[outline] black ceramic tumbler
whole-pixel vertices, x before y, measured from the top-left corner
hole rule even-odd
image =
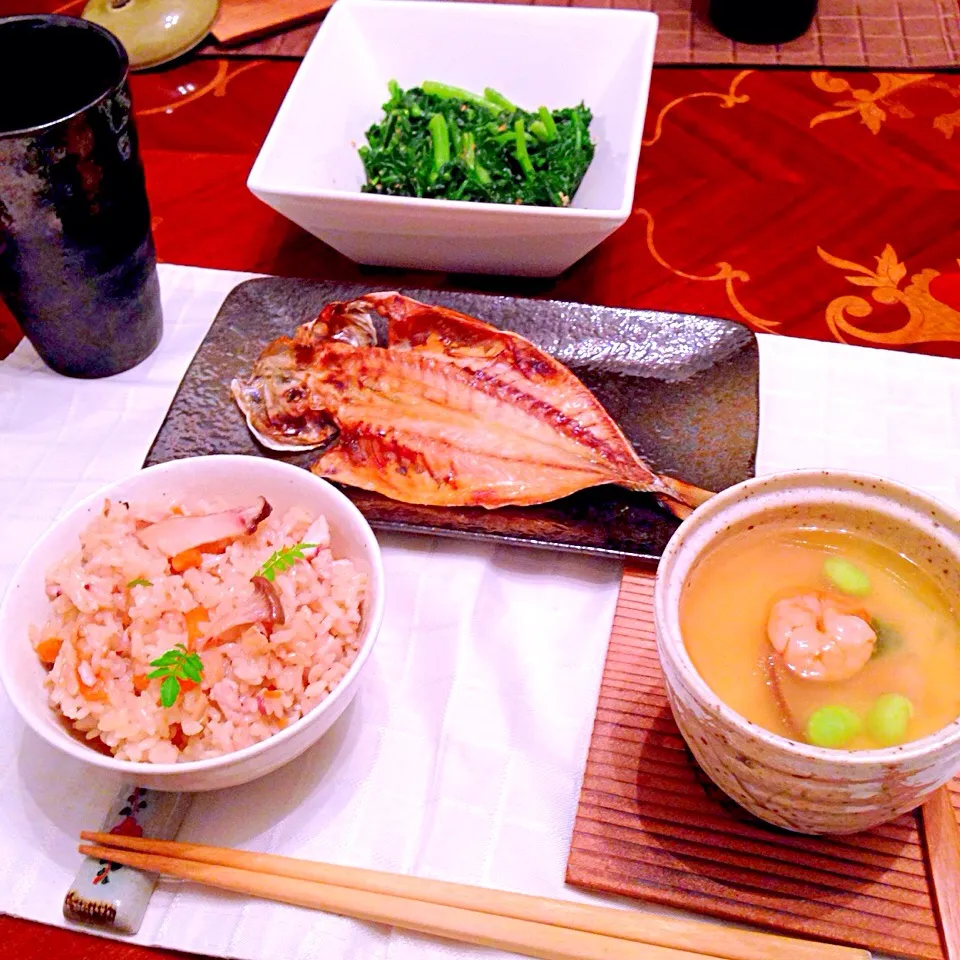
[[[162,318],[155,255],[142,165],[131,110],[127,56],[121,44],[107,30],[81,19],[52,15],[0,18],[0,294],[47,366],[67,376],[94,378],[112,375],[134,367],[153,352],[162,337]]]
[[[710,0],[709,15],[714,26],[722,34],[735,41],[752,44],[782,44],[798,38],[810,28],[818,6],[817,0]]]

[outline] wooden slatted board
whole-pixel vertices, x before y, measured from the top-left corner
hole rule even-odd
[[[567,882],[588,889],[615,893],[799,935],[864,947],[886,954],[934,960],[944,958],[939,940],[916,814],[908,814],[887,825],[856,836],[830,839],[797,835],[763,824],[727,799],[695,765],[671,716],[656,652],[652,605],[654,577],[648,570],[625,570],[610,641],[567,868]],[[955,810],[960,806],[957,781],[950,787]]]
[[[660,18],[655,60],[657,64],[701,64],[756,66],[860,67],[871,69],[930,69],[960,65],[960,36],[956,0],[819,0],[817,16],[806,35],[779,46],[735,43],[720,35],[712,26],[706,14],[708,0],[484,0],[488,2],[639,9],[656,12]],[[302,27],[300,15],[291,29],[282,27],[286,8],[297,12],[316,5],[312,0],[285,0],[268,4],[258,0],[224,0],[224,17],[213,30],[216,37],[233,25],[235,6],[242,13],[257,10],[257,21],[275,20],[278,33],[245,41],[208,45],[199,52],[213,56],[303,56],[320,25],[314,21]]]

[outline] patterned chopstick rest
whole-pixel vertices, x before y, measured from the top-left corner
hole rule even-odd
[[[157,875],[86,856],[63,902],[63,915],[68,920],[108,928],[117,933],[133,934],[138,931],[156,883]],[[101,832],[156,839],[173,840],[190,805],[191,795],[154,791],[127,786],[118,794],[101,826]]]

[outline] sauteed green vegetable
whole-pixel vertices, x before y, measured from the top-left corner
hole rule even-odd
[[[394,80],[389,83],[390,99],[384,104],[385,118],[367,130],[367,143],[358,149],[368,177],[362,191],[387,195],[546,206],[569,206],[595,154],[589,132],[592,113],[584,104],[553,111],[542,105],[534,113],[520,108],[489,87],[482,95],[429,80],[404,92]]]

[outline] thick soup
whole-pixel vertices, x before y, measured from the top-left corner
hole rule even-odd
[[[782,736],[827,747],[861,749],[890,746],[929,735],[960,716],[960,622],[957,608],[928,574],[890,548],[842,530],[801,529],[772,523],[733,535],[704,556],[690,573],[681,598],[680,619],[684,643],[698,672],[719,697],[742,716]]]

